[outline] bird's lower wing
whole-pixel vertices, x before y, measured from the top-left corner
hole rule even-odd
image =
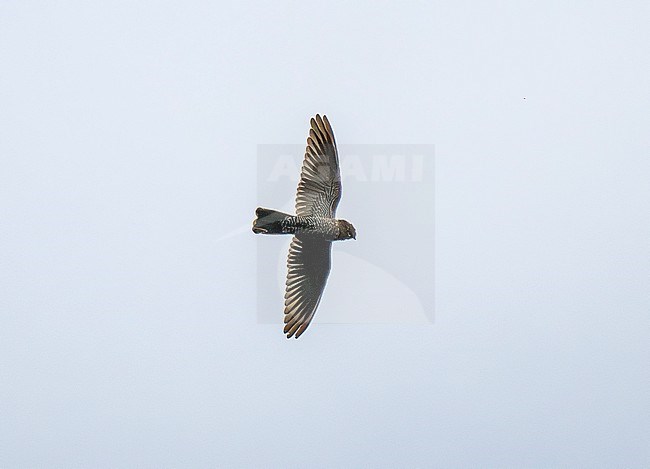
[[[331,242],[316,238],[301,236],[295,236],[292,241],[289,252],[287,264],[288,270],[286,285],[284,317],[285,326],[284,331],[289,339],[294,335],[297,339],[308,327],[316,311],[326,284],[330,269]]]

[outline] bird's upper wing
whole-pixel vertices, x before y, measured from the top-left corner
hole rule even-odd
[[[311,125],[296,198],[296,214],[300,216],[317,216],[329,218],[334,218],[341,195],[342,190],[338,154],[334,135],[330,124],[326,116],[317,115],[309,121]]]
[[[290,339],[294,334],[297,339],[308,327],[314,315],[321,298],[330,270],[330,264],[331,242],[316,238],[294,236],[290,248],[288,258],[288,271],[286,285],[284,317],[284,331]]]

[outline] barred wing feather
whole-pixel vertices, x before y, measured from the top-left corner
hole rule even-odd
[[[312,237],[302,237],[294,236],[290,248],[288,258],[288,272],[286,284],[284,319],[285,324],[284,331],[288,338],[294,337],[298,338],[307,328],[312,320],[323,293],[330,270],[331,242]]]
[[[338,154],[334,135],[330,124],[326,116],[317,115],[309,121],[311,126],[296,197],[296,214],[300,216],[318,216],[328,218],[334,218],[341,195],[342,190]]]

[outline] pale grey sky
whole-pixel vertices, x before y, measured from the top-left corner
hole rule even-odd
[[[0,467],[648,467],[650,430],[650,224],[649,153],[650,11],[646,2],[302,2],[4,2],[0,9]],[[265,244],[248,230],[223,238],[252,220],[255,207],[287,202],[257,199],[257,144],[303,144],[309,116],[326,112],[341,144],[435,144],[435,315],[434,324],[314,324],[300,340],[287,341],[278,325],[257,323],[257,249]],[[362,244],[382,221],[381,202],[364,198],[363,187],[350,184],[338,212],[357,224],[359,249],[381,252],[390,246]],[[359,287],[337,276],[337,259],[350,279],[355,243],[334,250],[332,277],[323,305],[340,317]],[[408,260],[416,273],[423,267],[415,244]],[[395,243],[411,242],[395,232]]]

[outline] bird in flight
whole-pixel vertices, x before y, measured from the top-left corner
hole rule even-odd
[[[274,210],[258,207],[252,229],[255,234],[294,234],[290,247],[287,261],[288,271],[286,285],[284,315],[284,332],[288,338],[301,336],[310,324],[321,299],[331,267],[331,247],[333,241],[356,238],[356,231],[352,224],[344,220],[335,218],[336,210],[341,197],[342,189],[338,153],[332,128],[326,116],[315,115],[310,121],[310,129],[296,197],[296,216]]]

